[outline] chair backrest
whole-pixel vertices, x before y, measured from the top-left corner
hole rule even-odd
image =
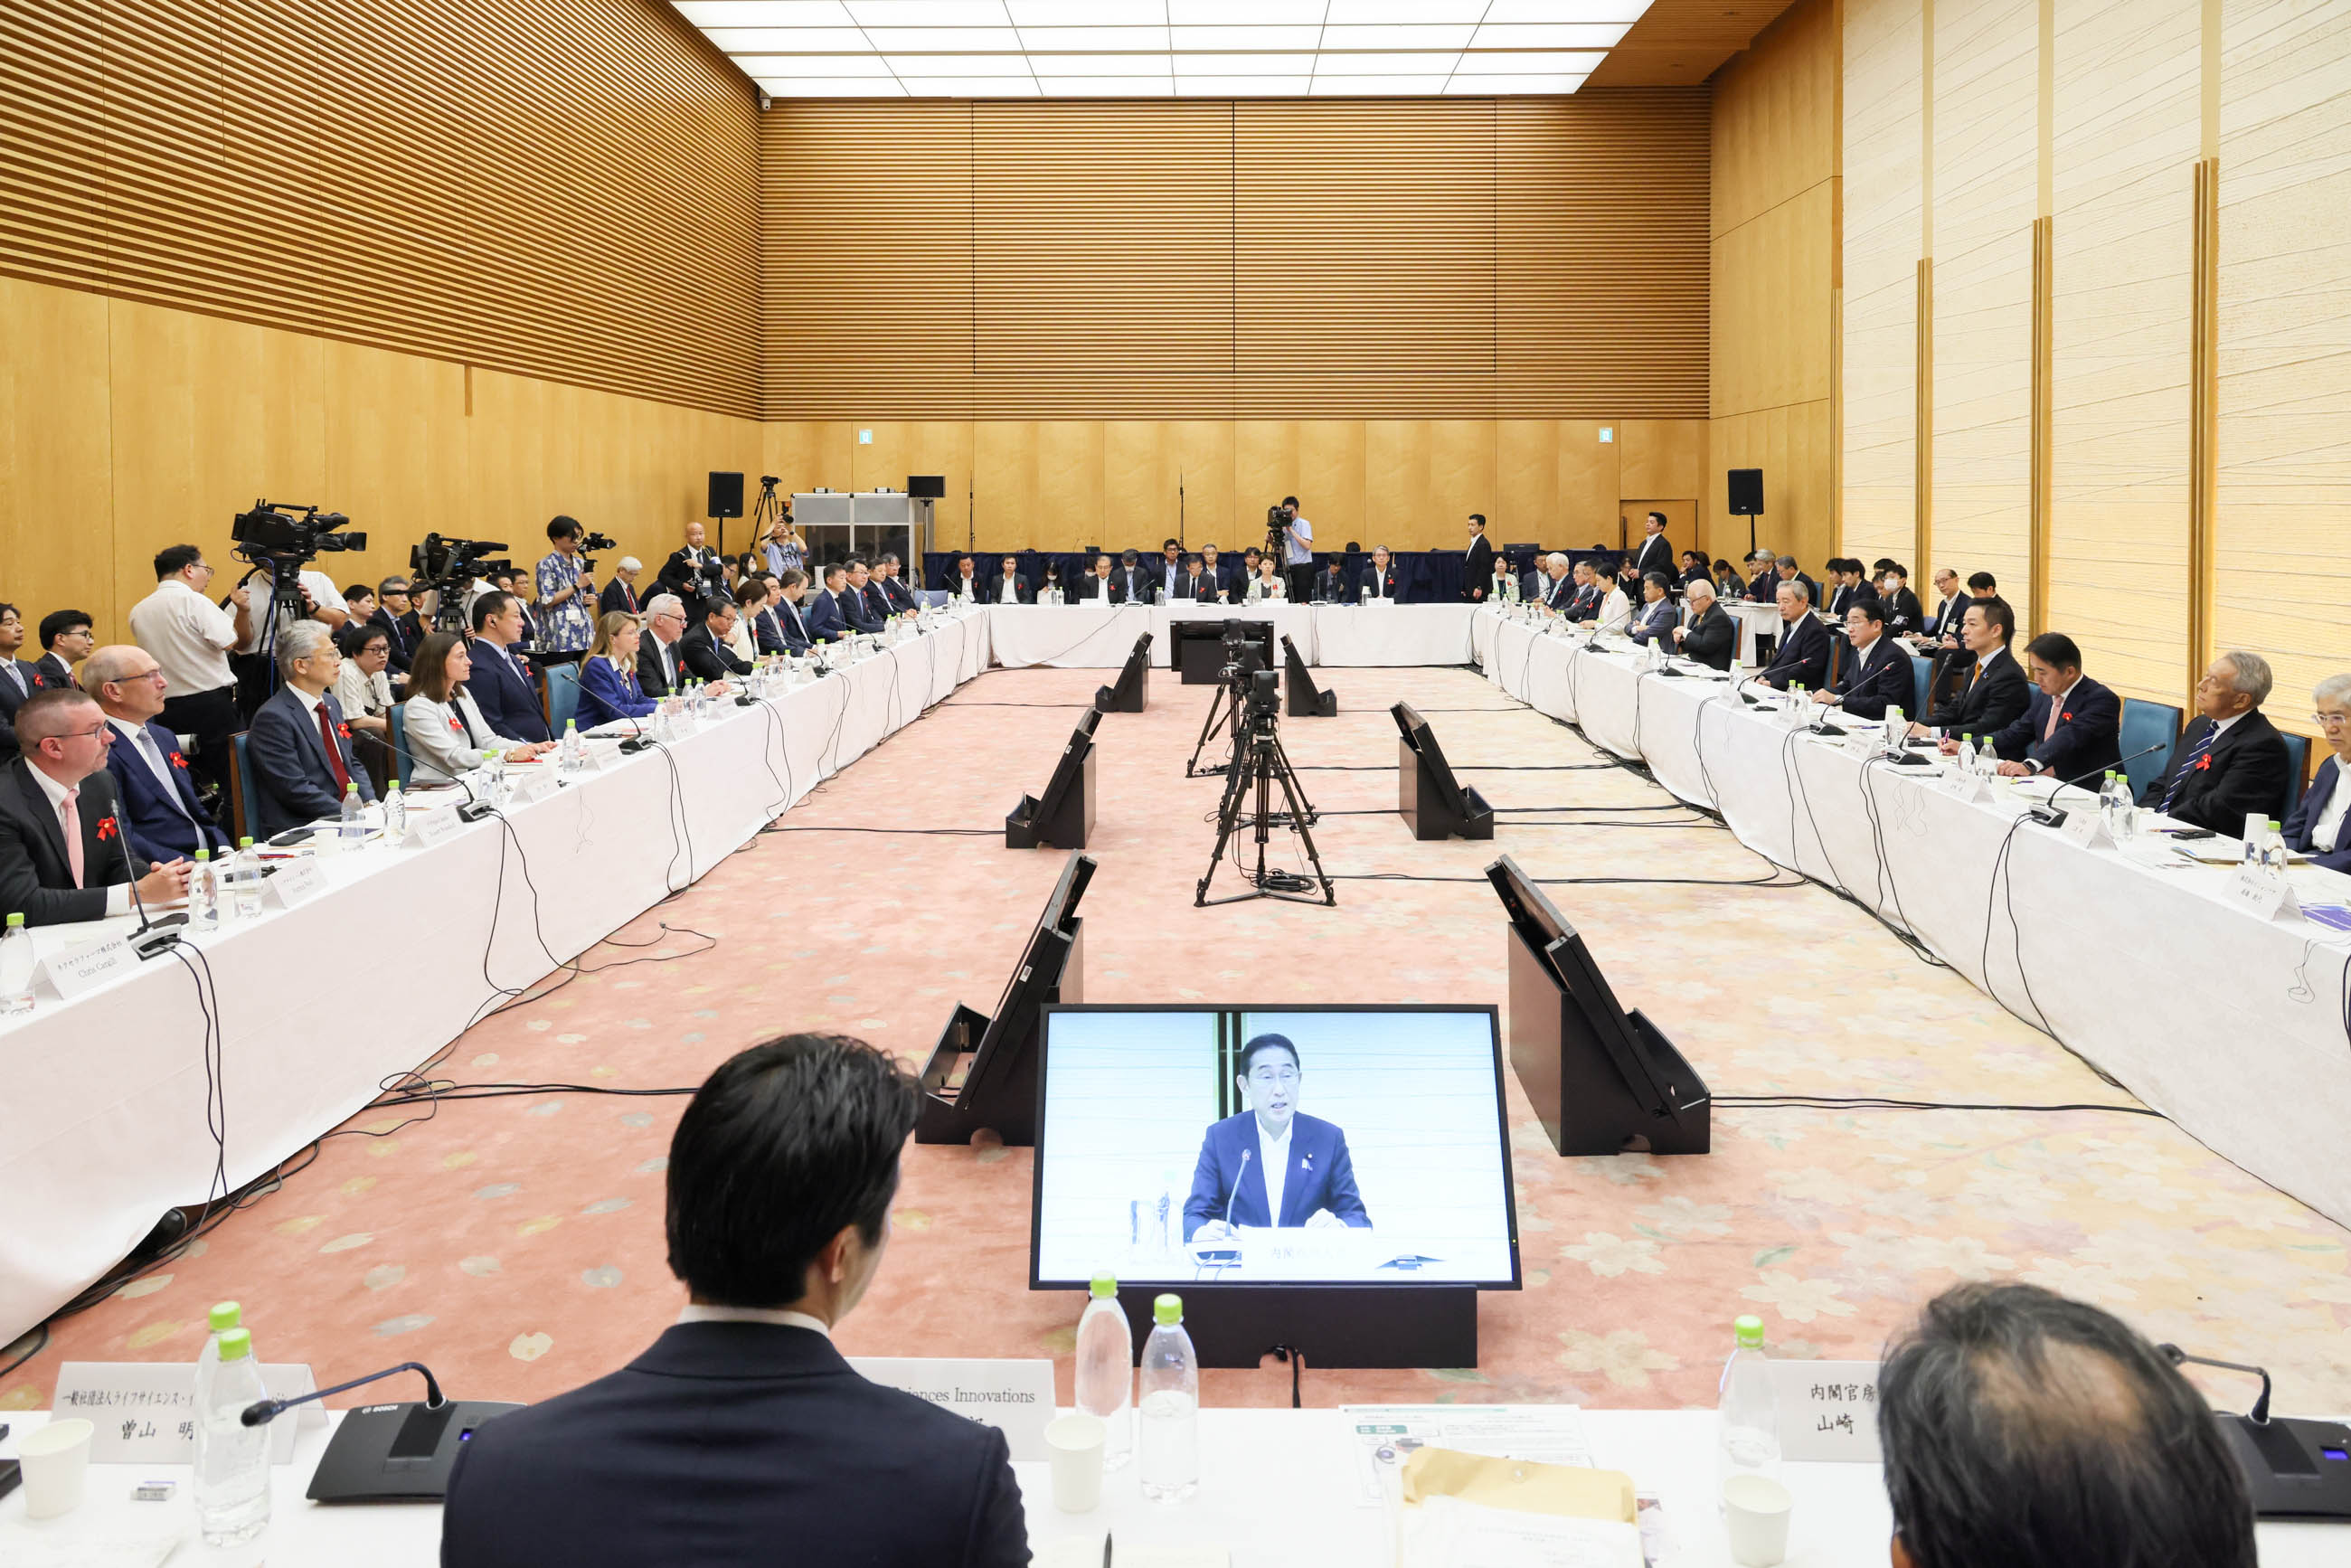
[[[1524,599],[1541,599],[1548,584],[1546,577],[1539,570],[1531,570],[1522,573],[1520,583],[1520,592]]]
[[[1910,654],[1910,660],[1913,670],[1913,700],[1910,711],[1913,720],[1923,722],[1929,708],[1929,693],[1935,662],[1928,656]]]
[[[239,731],[231,737],[230,794],[234,822],[233,836],[239,839],[249,836],[259,837],[254,829],[258,818],[258,802],[248,757],[246,733]]]
[[[2180,707],[2127,696],[2123,701],[2117,744],[2126,760],[2123,768],[2136,799],[2143,799],[2147,787],[2160,776],[2168,762],[2169,750],[2179,736],[2184,713]],[[2132,754],[2155,747],[2145,756],[2134,758]]]
[[[395,703],[388,711],[388,735],[393,756],[396,781],[403,789],[410,785],[413,770],[413,761],[405,742],[405,725],[404,704]]]
[[[551,664],[545,668],[548,715],[551,734],[559,738],[577,711],[580,691],[580,674],[578,666],[570,664]]]
[[[2283,802],[2273,813],[2281,823],[2290,816],[2303,791],[2305,769],[2308,760],[2309,741],[2307,737],[2294,734],[2283,734],[2290,765]]]

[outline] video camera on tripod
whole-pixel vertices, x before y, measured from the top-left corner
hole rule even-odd
[[[616,539],[593,529],[586,531],[579,542],[582,556],[580,566],[583,574],[594,574],[597,564],[592,555],[595,551],[614,549],[617,546]],[[492,549],[505,549],[505,545],[491,545]]]
[[[412,548],[410,566],[413,591],[419,595],[434,593],[435,629],[463,632],[466,591],[475,580],[496,570],[513,570],[510,559],[488,558],[491,552],[507,549],[505,542],[444,538],[436,533],[428,533],[423,541]],[[594,548],[612,549],[612,541],[599,534],[588,537],[603,542]]]
[[[1296,520],[1298,512],[1295,505],[1287,502],[1268,507],[1268,530],[1263,550],[1279,561],[1287,561],[1290,525]]]
[[[1196,888],[1196,907],[1260,897],[1335,904],[1335,887],[1322,865],[1310,830],[1320,815],[1306,797],[1279,738],[1280,673],[1260,662],[1235,632],[1228,631],[1225,686],[1218,702],[1229,701],[1232,739],[1229,758],[1220,770],[1226,778],[1217,816],[1217,835],[1207,867]],[[1311,872],[1290,872],[1268,865],[1271,830],[1278,825],[1294,832]],[[1207,892],[1229,845],[1233,849],[1236,867],[1245,885],[1242,892],[1212,900]],[[1237,841],[1245,831],[1254,839],[1254,867],[1246,862]],[[1218,703],[1213,703],[1201,743],[1215,730]]]
[[[319,554],[365,549],[368,541],[364,533],[342,533],[350,522],[346,514],[321,512],[318,507],[270,502],[258,498],[253,509],[235,516],[231,526],[235,554],[253,566],[246,580],[259,571],[268,572],[272,587],[272,627],[280,619],[301,619],[311,612],[299,580],[300,570]]]

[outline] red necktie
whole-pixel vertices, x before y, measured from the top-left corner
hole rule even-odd
[[[347,790],[350,781],[340,747],[334,726],[322,700],[315,709],[324,747],[334,776],[339,795]]]

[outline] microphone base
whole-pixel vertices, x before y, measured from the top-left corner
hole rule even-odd
[[[306,1494],[309,1500],[323,1503],[438,1502],[444,1498],[449,1476],[465,1442],[482,1424],[523,1406],[513,1403],[452,1400],[435,1407],[422,1401],[362,1406],[348,1411],[322,1455]]]

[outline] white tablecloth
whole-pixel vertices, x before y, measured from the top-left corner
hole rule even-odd
[[[2340,1223],[2351,1225],[2351,1169],[2339,1154],[2351,1117],[2351,1050],[2343,1023],[2348,937],[2307,921],[2263,921],[2223,902],[2231,871],[2209,866],[2154,870],[2113,849],[2087,850],[2037,824],[2017,828],[1997,890],[1993,861],[2027,801],[1968,804],[1926,780],[1931,770],[1865,761],[1837,743],[1797,736],[1729,697],[1727,682],[1640,674],[1631,655],[1577,651],[1570,640],[1484,612],[1477,630],[1482,664],[1496,685],[1619,755],[1644,760],[1662,785],[1685,800],[1719,810],[1741,841],[1780,863],[1843,888],[1915,934],[1961,974],[2109,1075],[2215,1151]],[[2306,901],[2351,901],[2351,878],[2305,868],[2294,873]]]
[[[1235,1568],[1377,1568],[1395,1560],[1386,1509],[1359,1504],[1346,1423],[1337,1410],[1208,1409],[1200,1413],[1201,1490],[1184,1504],[1150,1504],[1140,1498],[1133,1464],[1106,1477],[1102,1505],[1086,1515],[1055,1511],[1045,1464],[1016,1463],[1031,1545],[1042,1564],[1063,1560],[1056,1543],[1092,1568],[1107,1530],[1121,1550],[1142,1545],[1223,1544]],[[414,1505],[325,1507],[302,1499],[329,1431],[317,1427],[300,1436],[292,1463],[273,1469],[273,1520],[263,1538],[239,1553],[203,1557],[212,1568],[238,1568],[266,1552],[269,1563],[358,1568],[431,1568],[438,1560],[442,1510]],[[1595,1464],[1628,1473],[1637,1490],[1658,1496],[1674,1544],[1673,1568],[1719,1568],[1730,1562],[1713,1501],[1715,1416],[1708,1411],[1585,1411],[1581,1415]],[[29,1538],[62,1547],[115,1536],[193,1529],[185,1466],[92,1466],[84,1506],[61,1519],[26,1523],[21,1490],[0,1503],[0,1562],[13,1562]],[[1787,1464],[1782,1474],[1794,1496],[1787,1568],[1884,1568],[1891,1526],[1880,1468],[1874,1464]],[[2264,1568],[2314,1568],[2341,1562],[2351,1535],[2341,1526],[2262,1523],[2256,1535]],[[181,1483],[170,1503],[131,1502],[130,1489],[149,1477],[176,1478]],[[42,1412],[18,1418],[18,1434],[45,1420]]]
[[[1178,621],[1213,621],[1234,617],[1271,622],[1310,664],[1338,666],[1449,665],[1469,664],[1473,608],[1467,605],[1282,605],[1252,608],[1217,605],[998,606],[992,607],[994,656],[1008,668],[1033,666],[1112,668],[1123,665],[1140,634],[1152,633],[1154,666],[1167,667],[1171,622]]]
[[[659,752],[627,758],[551,797],[511,811],[512,837],[494,821],[473,824],[429,849],[370,848],[321,860],[330,887],[313,902],[195,940],[216,981],[227,1120],[226,1177],[231,1189],[256,1178],[366,1105],[385,1076],[414,1067],[459,1034],[492,995],[480,957],[501,988],[526,987],[590,946],[710,869],[802,795],[987,666],[988,617],[981,612],[752,708],[724,707],[717,722]],[[0,1080],[9,1086],[0,1125],[0,1343],[29,1329],[123,1258],[169,1207],[203,1202],[212,1184],[216,1145],[206,1128],[204,1032],[190,969],[163,956],[68,1004],[51,1002],[0,1029]],[[394,1007],[352,1005],[385,984],[369,956],[383,939],[427,940],[453,961],[401,965]],[[41,929],[35,939],[51,951],[129,922]],[[678,831],[671,832],[673,779],[684,806]],[[493,929],[493,897],[503,856],[506,883]]]

